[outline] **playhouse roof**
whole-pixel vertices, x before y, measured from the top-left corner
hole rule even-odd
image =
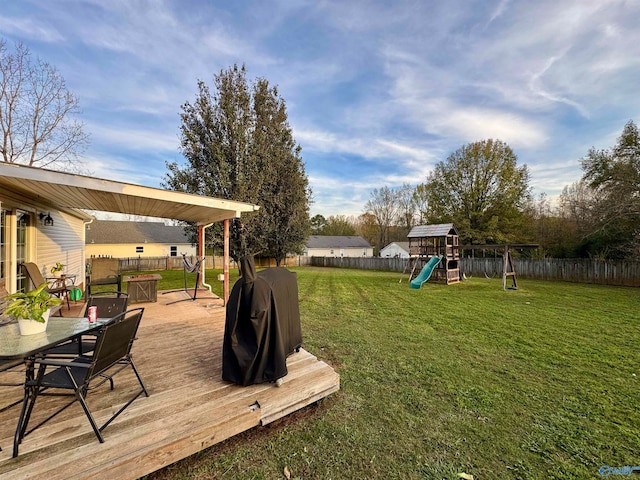
[[[440,237],[450,235],[458,235],[457,229],[455,227],[453,223],[449,223],[445,224],[437,224],[416,226],[412,228],[408,235],[408,238],[417,238],[436,237]]]

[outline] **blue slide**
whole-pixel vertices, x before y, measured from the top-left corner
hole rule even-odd
[[[436,267],[442,258],[438,256],[435,256],[430,258],[430,259],[422,269],[419,275],[409,283],[412,289],[420,289],[423,283],[425,283],[430,277],[435,267]]]

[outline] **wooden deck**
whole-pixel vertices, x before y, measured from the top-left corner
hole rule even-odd
[[[133,353],[135,361],[150,394],[137,400],[104,431],[105,444],[98,442],[79,404],[75,404],[56,418],[24,439],[18,458],[11,458],[12,440],[20,407],[15,407],[0,414],[0,478],[93,479],[135,479],[159,469],[253,427],[274,421],[331,394],[339,389],[339,376],[332,368],[303,349],[287,358],[288,374],[279,388],[272,383],[243,387],[221,381],[221,354],[225,312],[220,300],[200,299],[167,305],[170,301],[186,297],[184,291],[158,295],[158,302],[131,305],[146,307]],[[119,398],[134,388],[136,383],[134,375],[127,370],[115,376],[116,388],[111,393],[106,385],[88,395],[88,402],[99,423],[120,405]],[[32,422],[66,399],[52,397],[39,398]],[[0,391],[0,407],[21,396],[21,389],[3,387]],[[65,305],[64,314],[69,315]]]

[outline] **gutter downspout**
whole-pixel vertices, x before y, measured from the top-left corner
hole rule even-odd
[[[201,272],[200,273],[200,282],[202,287],[206,287],[212,295],[212,287],[205,280],[205,272],[206,270],[205,265],[206,261],[204,251],[205,233],[205,229],[213,225],[214,224],[210,223],[205,225],[198,225],[198,258],[204,259],[200,265]]]
[[[83,243],[85,246],[85,248],[83,248],[82,257],[84,268],[85,269],[83,277],[81,277],[83,281],[82,284],[84,288],[82,292],[83,295],[86,294],[88,281],[87,270],[86,246],[86,237],[87,226],[94,222],[95,218],[96,217],[92,217],[89,221],[83,221]],[[84,301],[89,301],[86,297]]]

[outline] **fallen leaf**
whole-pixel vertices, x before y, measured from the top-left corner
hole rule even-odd
[[[285,475],[286,479],[290,479],[291,477],[290,471],[289,470],[287,466],[285,466],[284,469],[284,477]]]
[[[465,480],[474,480],[474,479],[473,475],[465,473],[458,473],[458,477]]]

